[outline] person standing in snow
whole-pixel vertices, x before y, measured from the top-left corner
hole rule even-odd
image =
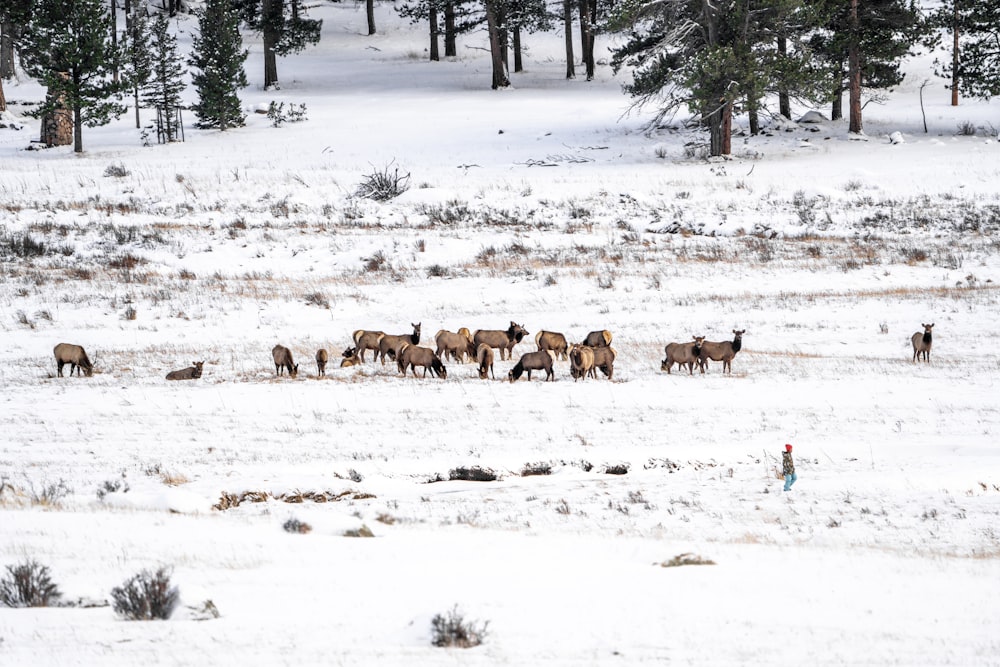
[[[785,480],[784,491],[789,491],[791,487],[797,480],[797,475],[795,471],[794,463],[792,457],[792,444],[785,444],[785,451],[782,455],[782,471]]]

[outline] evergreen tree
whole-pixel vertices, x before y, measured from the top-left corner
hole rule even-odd
[[[196,69],[192,76],[192,82],[197,92],[198,102],[191,106],[199,118],[198,128],[215,128],[223,131],[231,127],[243,126],[245,120],[237,92],[248,84],[243,65],[249,52],[243,48],[239,28],[239,17],[229,0],[207,0],[204,8],[199,14],[199,35],[194,38],[189,64]]]
[[[842,118],[841,102],[843,90],[849,90],[850,132],[859,133],[863,130],[861,97],[863,89],[888,89],[900,83],[904,76],[900,69],[902,59],[923,34],[924,26],[913,0],[821,0],[828,18],[822,30],[816,33],[811,40],[814,50],[838,73],[834,80],[832,119]]]
[[[142,89],[142,102],[158,110],[158,134],[168,142],[176,140],[180,129],[177,122],[177,112],[181,107],[181,93],[185,87],[183,80],[185,71],[177,51],[177,38],[169,31],[169,17],[160,13],[152,22],[150,35],[151,65],[151,73]]]
[[[952,105],[957,107],[960,93],[986,99],[1000,94],[1000,4],[994,0],[944,0],[937,10],[930,14],[929,23],[932,28],[945,30],[950,33],[951,58],[947,61],[935,60],[935,74],[951,79]],[[940,33],[936,33],[932,45],[940,39]]]
[[[276,57],[299,52],[308,46],[317,44],[320,40],[322,20],[307,19],[302,0],[233,0],[242,19],[250,29],[262,34],[264,58],[264,87],[268,88],[279,84],[277,70]]]
[[[117,58],[111,39],[111,27],[102,0],[37,0],[24,39],[23,61],[29,74],[38,79],[49,90],[45,102],[29,114],[36,118],[68,109],[72,114],[74,152],[83,152],[82,126],[94,127],[106,124],[124,113],[127,108],[118,101],[126,86],[113,80],[113,64]]]
[[[654,123],[684,106],[697,115],[710,132],[710,154],[716,156],[730,153],[731,120],[734,104],[743,99],[754,113],[765,93],[783,88],[808,96],[822,71],[806,70],[799,76],[789,75],[803,59],[801,55],[778,55],[772,46],[779,34],[787,37],[806,32],[807,26],[806,0],[719,0],[711,5],[697,0],[627,0],[618,7],[609,25],[613,28],[631,28],[631,34],[625,44],[614,52],[612,63],[616,71],[626,64],[633,67],[633,81],[624,88],[640,105],[655,103],[661,106]]]
[[[135,111],[135,124],[137,129],[141,127],[140,106],[140,91],[147,83],[152,75],[152,55],[150,51],[150,31],[148,9],[144,2],[134,8],[127,16],[127,32],[129,37],[126,62],[127,76],[131,84]]]

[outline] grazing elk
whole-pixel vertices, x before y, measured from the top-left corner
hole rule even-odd
[[[288,348],[279,344],[272,349],[272,355],[276,370],[276,374],[280,376],[284,370],[288,371],[289,376],[293,378],[297,376],[298,368],[298,364],[294,364],[292,353]]]
[[[546,381],[554,381],[553,365],[554,359],[554,354],[547,351],[537,351],[524,354],[513,368],[509,371],[508,378],[510,382],[517,381],[526,370],[529,382],[533,370],[544,370],[546,374]]]
[[[666,370],[670,375],[672,366],[676,363],[681,370],[686,365],[689,370],[689,374],[693,375],[693,367],[697,363],[705,337],[693,336],[693,341],[685,343],[670,343],[665,346],[665,358],[661,364],[661,370]]]
[[[326,376],[325,369],[329,356],[327,350],[322,348],[317,350],[315,357],[315,360],[317,364],[317,369],[318,377]]]
[[[64,365],[71,364],[70,376],[72,377],[75,371],[78,377],[82,374],[88,376],[92,376],[93,372],[93,365],[89,359],[83,347],[74,344],[60,343],[54,347],[53,351],[57,364],[57,376],[62,378]]]
[[[605,347],[609,347],[612,340],[612,333],[607,330],[591,331],[584,340],[583,345],[594,348]]]
[[[203,366],[204,362],[195,361],[192,366],[184,369],[169,372],[165,377],[168,380],[182,380],[197,379],[202,377]]]
[[[342,356],[343,358],[340,365],[342,368],[355,366],[363,362],[359,357],[358,348],[354,347],[348,347],[343,351]]]
[[[617,355],[615,348],[608,346],[606,347],[597,347],[593,348],[594,360],[594,368],[599,369],[607,376],[609,380],[613,379],[614,365]],[[591,375],[596,378],[596,372]]]
[[[492,348],[486,344],[480,344],[477,349],[476,357],[478,364],[479,379],[487,379],[487,374],[491,375],[496,380],[493,366],[494,362],[494,354]]]
[[[550,350],[563,360],[567,360],[568,350],[568,343],[566,338],[562,333],[547,331],[539,331],[534,338],[539,351],[548,351]]]
[[[588,346],[574,344],[569,351],[569,358],[571,366],[571,375],[575,381],[581,378],[585,379],[588,375],[595,378],[594,368],[594,349]]]
[[[474,359],[476,356],[476,349],[471,336],[468,332],[468,329],[463,328],[459,333],[455,333],[445,330],[441,330],[435,335],[434,339],[437,344],[436,353],[439,357],[444,358],[450,355],[457,363],[465,363],[465,358]],[[461,333],[462,330],[465,334]]]
[[[477,330],[472,337],[477,350],[480,344],[485,344],[492,348],[499,349],[501,360],[512,358],[512,348],[530,333],[523,326],[511,321],[509,327],[506,331],[500,330]]]
[[[405,334],[397,335],[383,334],[378,340],[378,348],[380,360],[384,366],[387,355],[391,360],[396,360],[398,351],[403,343],[408,343],[416,346],[420,342],[421,323],[411,324],[413,330],[413,334]]]
[[[405,342],[399,348],[396,355],[396,359],[399,370],[405,377],[408,366],[416,378],[415,366],[420,366],[424,369],[422,377],[426,378],[428,367],[431,371],[433,376],[446,379],[447,371],[437,354],[432,349]]]
[[[357,330],[353,332],[352,337],[361,362],[364,363],[364,352],[370,349],[377,355],[379,347],[379,339],[385,335],[383,331]]]
[[[723,372],[729,372],[731,375],[731,363],[736,354],[741,350],[742,344],[742,337],[746,330],[733,330],[734,338],[732,341],[715,342],[708,341],[704,341],[701,346],[701,352],[698,358],[698,362],[701,368],[702,373],[705,373],[708,360],[719,361],[723,362]]]
[[[917,332],[912,335],[911,340],[913,351],[913,362],[917,362],[922,358],[924,361],[929,363],[929,357],[932,345],[932,329],[935,323],[927,324],[920,324],[924,329],[923,333]]]

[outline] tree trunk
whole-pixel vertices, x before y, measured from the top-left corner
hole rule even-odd
[[[567,66],[566,71],[566,79],[575,79],[575,69],[572,34],[572,0],[563,0],[563,17],[565,41],[566,62]]]
[[[960,58],[959,31],[959,5],[957,0],[954,0],[953,46],[952,63],[951,106],[959,106],[959,62]]]
[[[591,5],[590,0],[579,0],[580,25],[582,57],[585,68],[587,81],[593,80],[595,68],[593,49],[594,43],[592,17]]]
[[[523,71],[523,67],[521,47],[520,28],[515,26],[513,33],[514,68],[514,72],[518,73]]]
[[[831,104],[831,120],[840,120],[843,116],[842,110],[843,102],[843,88],[839,85],[834,92]]]
[[[429,9],[430,43],[430,51],[429,60],[436,62],[440,60],[439,47],[439,39],[437,7],[432,3]]]
[[[42,117],[41,122],[41,128],[40,141],[48,147],[71,145],[74,141],[74,120],[70,109],[66,108],[64,104],[64,95],[60,95],[56,102],[56,110]],[[62,73],[60,77],[69,78],[68,73]],[[49,91],[47,95],[51,101],[52,95]]]
[[[2,23],[0,26],[0,79],[11,79],[15,74],[14,44],[15,30],[13,23]]]
[[[455,20],[455,14],[454,3],[448,2],[445,6],[445,57],[457,57],[457,42]]]
[[[733,107],[732,102],[726,102],[723,108],[722,115],[722,142],[721,155],[731,155],[731,149],[732,125]]]
[[[783,80],[779,82],[779,90],[778,94],[779,102],[779,113],[787,119],[791,119],[790,106],[790,97],[788,91],[786,82]],[[783,61],[787,56],[787,39],[783,36],[777,37],[777,47],[779,55]]]
[[[368,27],[368,35],[370,36],[376,34],[376,29],[374,13],[374,0],[366,0],[366,11]]]
[[[749,123],[749,127],[751,136],[756,136],[760,133],[759,116],[757,102],[758,101],[748,98],[747,103],[747,107]]]
[[[850,0],[849,30],[850,34],[850,41],[848,51],[849,97],[849,132],[859,134],[863,132],[861,96],[862,76],[860,61],[860,26],[858,14],[858,6],[859,0]]]
[[[3,87],[3,80],[4,79],[0,78],[0,112],[6,111],[7,107]]]
[[[264,69],[264,88],[267,89],[278,84],[278,79],[276,61],[275,47],[278,37],[274,30],[265,22],[263,33]],[[272,2],[275,0],[263,0],[262,5],[262,15],[266,17],[270,16],[272,12]]]
[[[111,0],[110,7],[110,28],[113,53],[118,54],[118,49],[117,13],[117,0]],[[118,83],[120,79],[119,64],[117,54],[112,61],[113,82]]]
[[[492,68],[492,89],[504,88],[509,87],[510,83],[504,65],[503,55],[501,51],[502,44],[500,33],[501,26],[498,24],[496,0],[485,0],[485,5],[491,54]]]

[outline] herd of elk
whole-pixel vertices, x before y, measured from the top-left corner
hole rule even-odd
[[[355,344],[343,350],[341,368],[364,364],[364,350],[373,350],[384,365],[386,356],[395,361],[400,372],[405,376],[408,368],[416,378],[416,367],[423,367],[423,378],[430,371],[433,377],[447,378],[447,371],[442,360],[450,357],[459,363],[476,360],[479,379],[496,378],[494,371],[494,349],[499,350],[501,360],[512,359],[512,349],[530,333],[523,326],[511,321],[508,330],[476,330],[474,334],[464,327],[456,333],[441,329],[435,336],[436,350],[419,346],[421,323],[412,324],[413,334],[388,335],[380,331],[357,330],[351,335]],[[537,351],[524,353],[508,374],[508,380],[513,383],[526,373],[530,382],[532,371],[546,371],[546,381],[554,380],[554,361],[561,359],[570,361],[570,373],[574,380],[596,378],[597,368],[610,380],[613,376],[617,351],[611,347],[612,333],[607,330],[591,331],[581,344],[570,344],[563,333],[542,330],[535,335]],[[746,330],[733,330],[732,341],[707,341],[704,336],[692,336],[692,341],[681,343],[671,342],[665,346],[661,369],[669,374],[675,364],[681,369],[686,366],[691,376],[695,365],[705,374],[709,360],[721,362],[723,374],[732,374],[732,361],[742,348],[742,338]],[[57,376],[62,378],[64,366],[70,364],[70,376],[92,375],[95,367],[82,346],[60,342],[53,350],[57,366]],[[924,330],[912,334],[913,362],[929,362],[932,343],[932,330],[935,324],[921,324]],[[289,377],[297,377],[299,365],[295,364],[290,348],[278,344],[271,350],[276,375],[281,376],[287,371]],[[204,361],[197,361],[190,367],[169,372],[166,380],[185,380],[202,378]],[[318,349],[315,354],[317,377],[325,377],[329,355],[326,349]]]

